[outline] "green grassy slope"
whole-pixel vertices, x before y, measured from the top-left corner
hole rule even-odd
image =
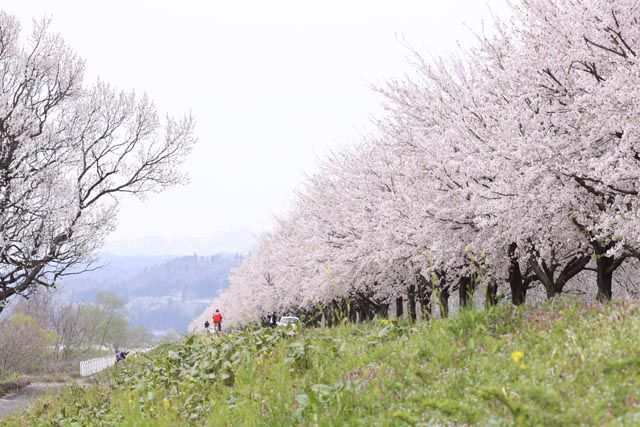
[[[433,425],[437,423],[483,425],[640,425],[640,307],[633,305],[588,305],[559,299],[552,304],[521,309],[503,307],[490,311],[465,311],[450,318],[411,325],[401,322],[381,320],[372,324],[346,325],[329,329],[311,329],[301,332],[281,330],[256,330],[230,334],[221,338],[200,336],[158,351],[148,359],[142,356],[104,375],[98,384],[85,389],[70,389],[39,404],[33,413],[13,418],[8,425],[94,424],[107,425],[191,425],[195,424],[241,426],[264,425],[280,426],[301,425]]]

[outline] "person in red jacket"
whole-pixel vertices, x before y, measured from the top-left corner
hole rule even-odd
[[[213,322],[215,330],[220,331],[221,331],[221,324],[223,319],[222,315],[219,310],[220,309],[216,309],[214,314],[213,317]]]

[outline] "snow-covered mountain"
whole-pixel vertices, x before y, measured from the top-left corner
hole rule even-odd
[[[247,229],[243,229],[210,235],[178,236],[150,236],[146,237],[107,241],[102,250],[103,253],[121,256],[183,256],[196,254],[201,255],[206,255],[218,253],[239,253],[246,254],[256,244],[257,232]]]

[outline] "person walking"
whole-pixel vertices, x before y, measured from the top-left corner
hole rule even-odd
[[[219,332],[221,332],[221,326],[223,318],[222,314],[220,313],[219,309],[216,309],[213,318],[214,329],[218,331]]]
[[[275,313],[274,313],[270,316],[269,321],[269,326],[273,328],[274,327],[277,325],[277,317]]]

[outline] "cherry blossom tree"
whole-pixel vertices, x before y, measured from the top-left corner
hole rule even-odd
[[[83,79],[84,63],[64,42],[60,36],[49,31],[47,22],[36,22],[26,42],[22,44],[20,26],[14,17],[0,11],[0,311],[14,295],[28,296],[38,286],[52,287],[61,276],[78,273],[90,263],[94,252],[114,226],[119,197],[124,194],[144,195],[184,181],[185,177],[178,169],[195,142],[193,120],[190,116],[177,120],[169,117],[162,123],[153,104],[147,97],[118,91],[103,82],[87,85]]]

